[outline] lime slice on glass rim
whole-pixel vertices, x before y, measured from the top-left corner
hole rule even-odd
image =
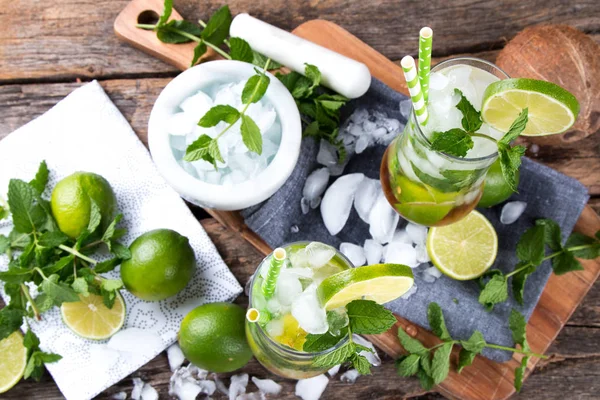
[[[408,266],[397,264],[377,264],[349,269],[330,276],[321,282],[317,289],[317,295],[321,305],[327,310],[331,310],[344,306],[354,300],[372,300],[380,304],[389,302],[403,295],[413,286],[414,280],[412,269]]]
[[[515,119],[523,109],[528,108],[528,121],[525,129],[521,135],[526,136],[542,136],[562,133],[569,129],[574,123],[579,112],[579,104],[577,100],[571,93],[559,86],[549,82],[531,79],[519,78],[514,78],[495,82],[489,85],[484,92],[481,112],[482,120],[501,132],[507,132]]]
[[[61,305],[61,313],[63,321],[68,328],[78,335],[84,338],[94,340],[101,340],[108,339],[121,329],[125,321],[126,309],[122,296],[118,292],[112,310],[104,305],[102,296],[91,294],[87,296],[80,295],[80,301],[76,302],[66,302]]]
[[[0,341],[0,393],[3,393],[7,391],[17,384],[23,376],[27,362],[27,350],[23,344],[23,337],[19,331],[15,331],[11,335]]]
[[[427,250],[432,262],[442,273],[456,280],[469,280],[479,277],[491,267],[496,259],[498,247],[498,239],[495,229],[483,215],[476,211],[473,211],[463,219],[455,223],[446,226],[430,228],[427,239]]]

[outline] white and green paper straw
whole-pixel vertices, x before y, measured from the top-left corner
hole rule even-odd
[[[273,251],[267,275],[262,284],[261,290],[266,299],[268,299],[272,297],[274,293],[278,277],[280,273],[281,268],[287,256],[286,250],[282,248],[278,248]]]
[[[271,320],[271,316],[269,312],[265,310],[261,311],[255,308],[251,308],[247,310],[246,316],[247,320],[252,323],[258,323],[261,325],[263,325],[267,323]]]
[[[418,74],[425,103],[427,104],[429,91],[429,82],[431,62],[432,44],[432,37],[433,33],[431,28],[425,27],[420,30],[419,39],[419,51]]]
[[[418,122],[422,125],[426,125],[428,118],[428,114],[421,87],[414,59],[410,56],[405,56],[401,61],[401,66],[403,70],[408,87],[410,95]]]

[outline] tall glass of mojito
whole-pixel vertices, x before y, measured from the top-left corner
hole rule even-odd
[[[490,62],[474,58],[465,57],[448,60],[438,64],[430,72],[427,107],[428,118],[426,123],[419,123],[417,112],[413,109],[404,131],[389,146],[382,160],[380,176],[385,195],[394,209],[405,218],[415,223],[428,226],[442,226],[458,221],[474,209],[482,195],[485,177],[488,170],[498,157],[496,141],[505,134],[483,122],[472,137],[473,145],[463,158],[434,150],[431,139],[438,133],[456,128],[463,129],[465,116],[457,106],[464,98],[479,112],[485,90],[491,83],[508,78],[507,74]]]

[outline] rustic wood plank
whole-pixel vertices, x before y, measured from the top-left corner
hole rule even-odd
[[[442,56],[464,52],[470,53],[501,48],[505,42],[526,26],[539,23],[562,23],[571,25],[588,33],[598,33],[600,12],[596,0],[580,0],[575,3],[558,0],[536,0],[525,2],[518,0],[491,1],[461,0],[449,2],[398,0],[348,1],[344,0],[314,1],[273,0],[269,1],[231,0],[229,4],[233,13],[248,12],[257,17],[289,30],[308,20],[318,18],[332,20],[352,32],[390,59],[399,59],[406,53],[415,53],[419,28],[428,23],[435,31],[434,56]],[[65,81],[77,77],[93,78],[130,77],[146,74],[176,74],[175,68],[119,42],[112,32],[114,19],[127,4],[127,0],[108,0],[100,2],[89,0],[78,1],[75,6],[71,1],[43,2],[35,0],[21,0],[16,2],[5,2],[0,18],[0,81],[23,80]],[[199,2],[192,0],[176,0],[175,7],[185,17],[191,20],[206,18],[224,2],[215,0]]]

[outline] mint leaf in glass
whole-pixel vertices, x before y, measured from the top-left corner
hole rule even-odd
[[[472,137],[465,131],[459,128],[454,128],[444,132],[433,132],[431,139],[431,149],[457,157],[465,157],[468,151],[473,148],[474,143]]]
[[[455,92],[460,96],[460,100],[455,107],[460,110],[463,116],[461,120],[461,124],[464,130],[470,133],[474,133],[481,128],[483,122],[479,113],[464,95],[461,90],[455,87]]]

